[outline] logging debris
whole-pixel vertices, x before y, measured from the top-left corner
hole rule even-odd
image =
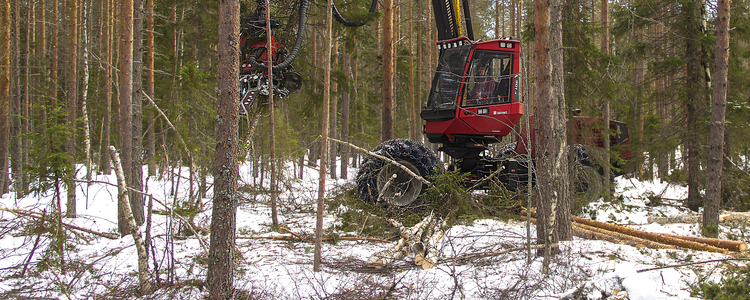
[[[439,257],[439,252],[437,248],[437,243],[442,237],[447,226],[447,222],[440,218],[436,218],[432,212],[427,217],[412,227],[405,227],[400,222],[393,220],[388,220],[399,230],[401,238],[394,247],[378,252],[370,256],[368,260],[368,266],[377,268],[381,268],[407,256],[412,253],[415,255],[414,259],[414,263],[424,269],[429,269],[433,267],[437,264]]]

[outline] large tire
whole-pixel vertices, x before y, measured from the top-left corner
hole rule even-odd
[[[603,187],[603,178],[595,167],[589,164],[582,163],[582,161],[577,159],[572,165],[573,168],[572,173],[574,188],[574,192],[577,197],[585,199],[587,203],[595,201],[602,197]]]
[[[504,145],[498,149],[498,150],[495,155],[495,158],[506,158],[511,157],[517,155],[515,151],[516,145],[517,147],[517,142],[511,142]]]
[[[426,185],[399,167],[382,159],[372,156],[367,156],[361,164],[355,179],[358,197],[370,203],[385,202],[391,205],[402,207],[412,204],[425,189]],[[433,151],[421,144],[411,140],[403,139],[394,139],[383,142],[372,151],[377,154],[392,159],[408,168],[413,172],[423,177],[433,174],[434,170],[438,167],[440,162],[438,157]],[[395,174],[395,179],[389,179]]]

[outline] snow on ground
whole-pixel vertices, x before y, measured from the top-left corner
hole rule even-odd
[[[730,257],[726,255],[688,250],[657,250],[575,238],[561,244],[562,253],[552,258],[548,274],[542,273],[542,259],[534,255],[529,263],[526,251],[515,251],[489,256],[480,255],[522,246],[526,243],[526,224],[518,221],[479,220],[450,228],[440,242],[441,257],[448,259],[476,254],[476,259],[449,261],[426,271],[417,268],[407,259],[397,262],[389,268],[377,269],[366,267],[365,263],[370,255],[393,246],[396,242],[344,241],[323,244],[323,267],[321,272],[312,272],[313,244],[269,239],[281,234],[271,230],[271,213],[264,195],[253,199],[242,199],[237,212],[238,258],[235,286],[255,299],[314,299],[333,298],[356,299],[378,296],[403,299],[613,299],[619,293],[627,292],[629,299],[696,299],[690,293],[690,285],[702,280],[718,280],[721,263],[712,263],[648,270],[652,268]],[[44,268],[59,257],[49,251],[51,243],[50,235],[20,235],[21,230],[39,222],[2,210],[0,240],[0,297],[41,297],[83,299],[120,296],[137,284],[137,258],[132,238],[110,239],[84,234],[72,236],[63,254],[70,267],[63,273]],[[150,229],[154,246],[149,255],[151,270],[156,265],[160,271],[159,276],[151,275],[154,281],[184,283],[178,288],[164,288],[144,299],[194,299],[206,296],[206,291],[188,283],[205,279],[207,254],[201,242],[193,235],[184,235],[188,227],[171,217],[163,204],[186,200],[190,187],[183,172],[179,182],[168,176],[147,179],[148,193],[154,196],[153,210],[163,212],[153,215]],[[591,203],[587,215],[598,220],[632,225],[644,230],[694,236],[700,231],[695,224],[649,224],[647,216],[668,216],[687,213],[676,206],[647,207],[649,195],[667,199],[684,199],[687,187],[659,182],[640,182],[619,177],[616,193],[623,201]],[[99,232],[117,232],[117,187],[105,183],[117,183],[113,175],[99,175],[92,185],[77,185],[77,219],[63,219],[66,223]],[[315,225],[314,210],[317,193],[317,170],[305,169],[304,180],[286,179],[278,221],[295,234],[312,236]],[[0,199],[3,208],[20,208],[50,215],[56,202],[54,193],[17,199],[7,194]],[[194,216],[195,224],[203,228],[210,228],[210,193],[203,201],[206,210]],[[330,228],[339,222],[340,209],[326,214],[323,228]],[[243,165],[240,173],[245,183],[255,182],[248,165]],[[327,180],[329,190],[352,183],[341,180]],[[208,246],[208,236],[200,234],[200,239]],[[350,178],[357,170],[349,170]]]

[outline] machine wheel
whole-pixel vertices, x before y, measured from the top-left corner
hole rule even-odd
[[[385,202],[391,205],[402,207],[412,204],[427,186],[419,180],[414,178],[401,168],[382,159],[372,156],[367,156],[362,163],[355,179],[358,197],[370,203]],[[437,156],[432,150],[417,142],[405,139],[392,139],[384,142],[375,148],[373,152],[392,159],[401,164],[413,172],[423,177],[432,173],[440,162]]]
[[[515,150],[517,143],[518,142],[511,142],[504,145],[499,149],[495,155],[495,158],[504,158],[516,155]]]
[[[576,196],[584,199],[588,202],[592,202],[597,200],[601,197],[603,186],[602,182],[603,178],[594,166],[585,164],[578,160],[573,163],[573,170],[572,175],[574,186],[574,191]]]

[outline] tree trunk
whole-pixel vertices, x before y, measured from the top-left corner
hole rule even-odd
[[[69,34],[68,72],[67,76],[68,86],[68,119],[67,119],[71,132],[66,147],[67,152],[73,160],[68,163],[75,165],[76,149],[75,137],[76,131],[75,121],[77,118],[77,63],[78,57],[77,53],[78,41],[78,0],[69,0],[68,6],[70,23]],[[75,170],[73,174],[69,174],[70,178],[66,178],[67,184],[67,188],[66,217],[72,218],[76,216]]]
[[[610,131],[609,127],[610,117],[610,99],[606,95],[603,102],[603,112],[604,128],[602,129],[603,135],[604,160],[603,165],[602,187],[606,195],[605,199],[609,199],[611,194],[610,181],[611,168],[610,163]],[[607,58],[609,55],[609,39],[610,41],[608,22],[608,0],[601,0],[601,22],[603,33],[602,32],[601,50]]]
[[[700,172],[700,147],[698,131],[700,127],[699,120],[702,109],[705,105],[707,94],[707,79],[704,70],[705,63],[703,49],[700,42],[705,32],[705,20],[706,12],[704,0],[694,0],[688,4],[685,11],[687,25],[688,23],[686,42],[687,80],[688,97],[686,101],[686,120],[685,149],[687,153],[686,162],[688,174],[688,198],[685,205],[693,211],[697,211],[703,203],[700,194],[699,178]]]
[[[110,130],[111,108],[111,99],[112,95],[111,88],[112,87],[111,82],[112,78],[111,74],[112,52],[112,37],[113,33],[112,28],[112,17],[110,14],[113,9],[112,0],[105,0],[103,7],[104,21],[103,25],[102,48],[102,55],[104,60],[103,69],[103,77],[104,81],[103,85],[104,93],[104,113],[102,127],[102,144],[106,147],[110,145]],[[101,174],[111,174],[111,165],[109,155],[101,155],[100,160],[101,158],[99,169]]]
[[[51,108],[57,108],[57,88],[56,88],[59,84],[58,79],[58,61],[59,57],[58,52],[58,48],[59,22],[57,21],[59,18],[59,11],[58,7],[59,5],[58,0],[55,0],[52,2],[53,8],[51,19],[52,19],[51,24],[55,24],[52,27],[52,38],[50,48],[50,71],[50,75],[51,87],[55,87],[55,90],[51,96]]]
[[[109,151],[117,169],[116,173],[118,181],[118,198],[120,199],[118,205],[124,208],[124,212],[126,217],[125,233],[132,235],[137,252],[138,260],[138,275],[140,286],[140,294],[148,294],[150,290],[150,284],[148,280],[148,266],[147,262],[148,258],[146,250],[139,229],[135,223],[131,208],[130,208],[126,183],[117,152],[114,146],[110,146]]]
[[[132,79],[133,83],[132,90],[132,147],[131,166],[130,185],[135,191],[130,192],[131,206],[136,224],[140,226],[145,222],[144,206],[145,202],[143,194],[136,191],[143,191],[143,153],[142,123],[143,117],[142,107],[143,99],[142,80],[143,66],[142,62],[143,54],[143,0],[134,0],[133,21],[133,70]]]
[[[409,103],[409,116],[410,120],[409,125],[410,125],[409,138],[416,141],[418,133],[418,129],[420,122],[417,117],[417,107],[415,96],[415,84],[414,51],[413,35],[414,21],[414,16],[413,1],[409,1],[408,10],[409,15],[407,19],[408,23],[408,49],[409,57],[408,55],[409,67],[409,83],[408,90],[410,102]]]
[[[382,91],[382,102],[381,129],[381,142],[395,138],[394,127],[394,115],[393,72],[394,51],[393,46],[393,0],[383,0],[383,13],[382,30],[383,34],[382,41],[383,48],[382,61],[383,74],[382,80],[383,84]]]
[[[270,187],[271,199],[272,221],[273,227],[279,226],[278,219],[277,204],[278,200],[277,187],[277,173],[275,141],[275,114],[273,87],[273,74],[272,69],[274,61],[272,55],[268,55],[267,60],[268,88],[269,124],[270,133],[269,137],[270,165]],[[270,0],[265,0],[265,18],[267,27],[265,32],[272,32],[270,14]],[[266,40],[267,45],[272,45],[272,34],[266,34],[267,42]]]
[[[154,34],[154,5],[153,0],[147,0],[146,5],[146,52],[146,79],[146,94],[152,99],[154,99],[154,55],[155,51]],[[156,161],[154,157],[155,153],[155,122],[156,114],[152,111],[147,112],[147,131],[147,140],[148,146],[147,150],[148,168],[148,176],[152,176],[156,175]]]
[[[12,84],[14,93],[12,96],[12,104],[13,124],[11,133],[13,137],[12,151],[11,160],[11,167],[13,172],[14,188],[16,191],[16,197],[21,198],[23,193],[24,179],[22,161],[22,153],[25,152],[23,146],[23,138],[20,136],[22,128],[21,107],[21,73],[20,63],[21,59],[20,50],[20,1],[14,1],[14,6],[12,18],[13,28],[12,32],[13,64],[10,70],[12,73]]]
[[[332,24],[332,11],[330,8],[333,4],[332,0],[327,0],[326,8],[326,17],[324,33],[324,42],[323,73],[324,77],[323,90],[323,115],[321,121],[321,128],[320,157],[318,194],[316,214],[315,244],[314,249],[314,263],[313,268],[316,273],[321,270],[322,245],[323,216],[325,192],[327,154],[329,118],[330,94],[331,68],[331,62]]]
[[[338,97],[333,96],[335,97],[331,97],[331,111],[330,113],[331,123],[329,127],[330,128],[330,132],[329,136],[333,138],[338,138],[337,133]],[[330,176],[333,180],[337,178],[337,174],[336,170],[337,166],[336,162],[338,151],[338,145],[334,143],[329,143],[329,156],[330,162],[329,169]],[[331,61],[331,68],[333,69],[337,68],[338,47],[339,45],[338,40],[333,41],[333,45]],[[336,93],[338,87],[335,81],[330,81],[331,89],[331,93]]]
[[[26,41],[24,49],[25,54],[24,59],[24,75],[23,96],[21,106],[22,126],[21,133],[30,133],[32,126],[31,122],[29,120],[31,116],[30,111],[32,100],[31,90],[33,90],[32,83],[32,73],[31,56],[33,56],[33,49],[30,45],[35,43],[34,38],[34,30],[35,26],[34,17],[34,1],[27,1],[26,36]],[[22,145],[22,158],[21,165],[26,167],[29,163],[28,151],[24,151],[30,147],[30,142],[28,138],[23,138]],[[28,189],[29,185],[29,177],[25,175],[21,175],[24,177],[22,188],[18,190],[21,191],[21,195],[24,195]]]
[[[350,108],[350,95],[354,85],[356,85],[356,81],[352,81],[350,85],[350,89],[342,94],[342,108],[341,139],[344,141],[349,142],[349,130]],[[348,176],[349,154],[351,149],[347,146],[341,146],[341,168],[340,170],[341,178],[346,179]],[[352,73],[352,53],[343,53],[342,65],[343,71],[347,78],[353,78]]]
[[[88,60],[89,56],[88,13],[87,1],[84,1],[82,11],[82,41],[81,50],[82,54],[83,76],[82,80],[83,88],[81,95],[81,110],[83,121],[83,137],[85,157],[86,174],[85,175],[86,180],[90,182],[92,169],[90,124],[88,114],[88,92],[90,75],[89,72],[89,64]]]
[[[537,149],[547,149],[552,138],[548,129],[552,129],[552,95],[551,84],[552,68],[550,54],[550,7],[547,0],[535,0],[534,4],[535,32],[535,71],[534,75],[536,88],[535,99],[538,104],[535,111],[536,141]],[[553,178],[551,176],[549,153],[545,151],[537,155],[538,211],[539,215],[537,227],[537,240],[539,244],[552,244],[551,224],[550,220],[554,220],[553,209],[553,198],[549,196],[553,191],[551,186]],[[546,256],[547,252],[538,251],[538,255]]]
[[[8,173],[9,151],[9,138],[10,132],[9,128],[10,106],[10,76],[11,30],[11,26],[10,1],[3,1],[0,5],[0,169],[0,195],[8,194],[8,182],[10,178]]]
[[[538,206],[540,218],[537,227],[537,238],[540,244],[548,245],[542,250],[545,257],[544,270],[548,270],[549,255],[554,251],[549,246],[560,240],[570,239],[571,233],[569,216],[570,202],[569,192],[566,147],[566,126],[562,61],[562,45],[561,0],[552,1],[549,6],[545,0],[536,0],[535,5],[535,15],[536,37],[535,41],[536,67],[535,74],[537,90],[536,97],[538,105],[535,113],[536,137],[537,149],[546,149],[542,152],[537,154]]]
[[[706,203],[703,214],[703,231],[716,237],[718,233],[719,211],[722,195],[722,179],[726,113],[727,99],[727,84],[729,49],[730,0],[718,0],[718,11],[716,36],[715,79],[714,83],[712,113],[710,125],[709,157],[708,162],[706,193]]]
[[[234,241],[236,226],[236,214],[238,179],[239,179],[238,152],[239,91],[237,81],[239,77],[239,10],[240,6],[238,0],[221,0],[219,4],[218,49],[218,66],[217,70],[218,86],[216,132],[216,146],[214,162],[214,194],[212,214],[210,245],[208,264],[207,283],[210,299],[231,299],[234,293],[233,285],[234,269]]]
[[[47,78],[48,80],[49,78],[46,74],[47,68],[42,66],[47,63],[46,60],[47,49],[46,38],[46,29],[47,25],[45,5],[46,1],[37,1],[36,7],[37,11],[35,15],[36,18],[35,22],[37,23],[35,32],[36,62],[37,68],[35,72],[37,76],[34,80],[36,86],[40,91],[49,89]],[[47,109],[49,109],[49,103],[47,96],[44,92],[39,92],[38,104],[43,105],[45,108],[38,109],[39,119],[38,127],[42,128],[45,127],[47,122]]]
[[[120,57],[119,96],[120,146],[121,156],[126,182],[132,182],[132,110],[132,98],[133,82],[132,78],[133,70],[133,0],[121,0],[120,15]],[[118,226],[120,234],[126,234],[124,207],[118,208]],[[132,202],[130,206],[134,206]]]
[[[554,153],[554,166],[560,166],[553,169],[553,191],[557,192],[556,204],[557,210],[554,229],[557,236],[554,242],[572,240],[571,223],[571,203],[572,195],[570,190],[569,173],[569,165],[567,151],[567,108],[565,99],[564,62],[563,32],[562,27],[563,21],[562,14],[563,0],[551,0],[551,29],[550,46],[552,65],[552,93],[553,101],[552,114],[554,118],[553,138],[555,143],[553,148],[546,148]],[[553,151],[550,149],[558,149]]]

